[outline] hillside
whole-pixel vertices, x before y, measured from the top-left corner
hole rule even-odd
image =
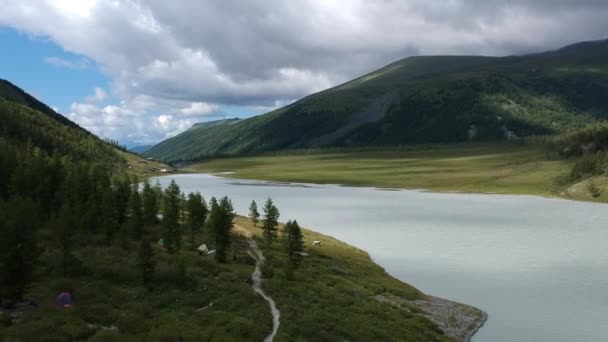
[[[119,162],[123,161],[116,153],[113,147],[55,111],[11,83],[5,80],[0,80],[0,139],[8,143],[20,146],[28,145],[32,147],[41,149],[50,155],[57,153],[63,156],[68,156],[76,160],[80,160],[104,162]]]
[[[248,154],[279,150],[336,147],[387,146],[407,144],[505,140],[525,136],[559,133],[607,119],[608,113],[608,40],[579,43],[556,50],[537,54],[501,57],[455,56],[431,56],[409,57],[341,85],[306,97],[292,104],[269,113],[243,120],[227,120],[195,126],[180,135],[164,141],[147,150],[145,155],[170,162],[199,159],[211,156]]]

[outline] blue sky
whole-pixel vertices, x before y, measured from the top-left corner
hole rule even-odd
[[[48,105],[58,108],[60,112],[67,113],[72,103],[92,94],[94,87],[109,88],[110,82],[100,71],[94,61],[90,60],[85,57],[67,52],[48,39],[34,36],[19,32],[13,29],[0,27],[0,42],[10,53],[0,53],[0,77],[9,80]],[[45,61],[50,58],[55,58],[74,63],[74,68],[65,66],[55,65]]]

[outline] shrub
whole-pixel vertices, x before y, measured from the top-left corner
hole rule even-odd
[[[602,153],[598,153],[594,154],[588,154],[584,155],[578,160],[577,160],[572,169],[570,175],[572,180],[578,180],[587,177],[600,174],[602,171],[605,158]]]

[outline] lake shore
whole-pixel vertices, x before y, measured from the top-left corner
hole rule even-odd
[[[392,321],[399,326],[400,318],[403,314],[406,322],[415,317],[423,317],[434,323],[448,340],[468,342],[471,338],[483,325],[488,315],[478,308],[437,297],[424,294],[411,286],[393,277],[371,259],[367,252],[329,236],[307,229],[302,229],[306,246],[311,246],[312,241],[319,241],[322,247],[306,247],[307,253],[301,268],[296,271],[297,285],[291,280],[279,280],[276,276],[262,279],[262,286],[268,295],[274,298],[278,309],[287,317],[305,314],[302,308],[294,308],[294,298],[300,286],[306,285],[312,297],[301,297],[297,306],[304,305],[326,290],[326,284],[330,281],[332,288],[342,289],[340,295],[327,295],[321,304],[326,309],[332,306],[344,319],[343,324],[350,329],[356,329],[350,325],[355,316],[350,317],[349,308],[342,306],[340,297],[345,297],[344,290],[358,295],[348,301],[360,309],[375,307],[385,315],[389,314]],[[277,272],[277,265],[272,265],[272,259],[276,262],[278,251],[276,247],[269,246],[261,240],[261,230],[244,217],[237,217],[235,226],[238,231],[247,231],[249,238],[260,239],[259,245],[264,254],[268,256],[275,275]],[[287,320],[278,331],[278,339],[293,335],[288,331],[294,329],[293,322]],[[366,319],[364,326],[368,329],[387,318],[376,317]],[[323,322],[313,329],[322,329],[328,322]],[[362,300],[361,296],[368,297]],[[403,335],[409,339],[411,336]]]
[[[608,202],[608,191],[601,191],[600,196],[594,197],[588,191],[587,180],[571,182],[569,176],[573,162],[569,160],[548,160],[544,149],[538,146],[495,144],[481,144],[477,145],[439,146],[434,149],[417,149],[398,151],[388,151],[271,155],[249,156],[212,159],[196,163],[182,165],[180,171],[210,173],[229,178],[320,184],[341,184],[347,186],[375,187],[381,189],[401,189],[445,192],[532,195],[596,202]],[[602,190],[608,189],[608,178],[595,176],[592,181]]]

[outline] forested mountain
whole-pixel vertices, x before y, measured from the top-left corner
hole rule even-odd
[[[68,156],[75,160],[82,161],[96,161],[101,163],[116,162],[121,162],[121,158],[116,154],[114,148],[110,145],[50,108],[8,81],[0,80],[0,139],[3,143],[13,145],[20,148],[26,145],[30,148],[37,148],[51,155],[58,152],[61,156]]]
[[[12,102],[26,106],[45,114],[51,118],[67,126],[80,128],[77,124],[57,113],[49,107],[7,80],[0,79],[0,98]]]
[[[409,57],[341,85],[306,97],[290,105],[266,114],[243,120],[236,119],[196,125],[182,134],[162,142],[146,151],[146,155],[167,161],[193,160],[210,156],[246,154],[286,149],[363,146],[386,146],[417,143],[501,140],[533,135],[544,135],[564,132],[608,119],[608,39],[575,44],[549,52],[519,56],[495,57],[460,56],[431,56]]]
[[[102,210],[120,202],[121,194],[130,188],[131,181],[126,175],[116,178],[124,162],[113,147],[54,111],[7,81],[1,81],[0,86],[0,272],[0,298],[2,306],[9,306],[22,298],[33,274],[39,255],[57,246],[70,249],[81,229],[86,228],[89,233],[109,229],[114,234],[116,225],[107,222],[114,219],[113,211],[104,211],[111,216],[104,217]],[[65,274],[73,256],[66,254],[62,259]],[[38,243],[41,235],[46,237],[44,245]]]

